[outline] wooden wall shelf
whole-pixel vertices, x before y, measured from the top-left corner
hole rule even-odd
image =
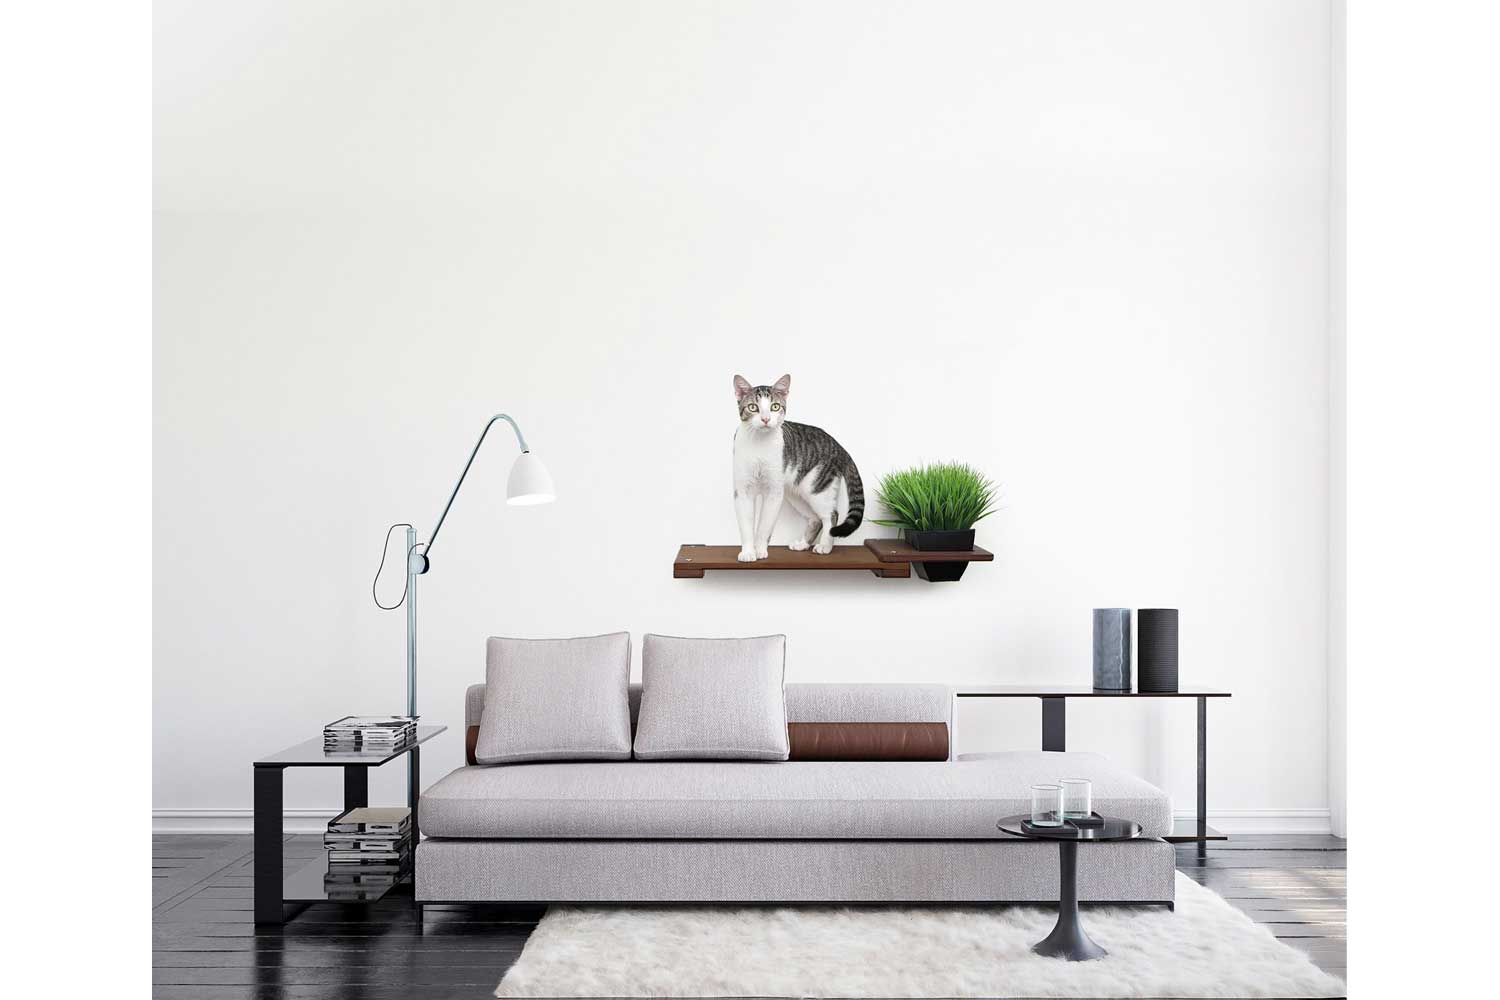
[[[737,562],[740,546],[714,546],[689,544],[680,547],[673,565],[673,578],[701,578],[707,570],[763,571],[770,570],[812,570],[829,571],[867,570],[879,577],[906,578],[911,575],[910,563],[905,561],[884,561],[865,545],[835,545],[832,551],[824,556],[810,551],[792,551],[785,546],[769,546],[769,558],[752,562]]]
[[[759,571],[774,570],[812,570],[829,571],[867,570],[882,578],[907,578],[911,576],[911,564],[915,562],[993,562],[994,554],[978,547],[966,552],[925,552],[914,549],[907,542],[897,539],[869,539],[862,545],[835,545],[831,554],[819,555],[810,550],[794,551],[785,546],[770,546],[768,559],[746,562],[738,562],[739,546],[681,545],[673,564],[673,578],[701,578],[709,570]]]

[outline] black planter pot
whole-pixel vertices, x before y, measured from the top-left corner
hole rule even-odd
[[[969,551],[973,549],[976,533],[974,529],[945,531],[917,531],[907,529],[904,537],[916,550],[938,552]],[[962,577],[969,563],[964,561],[945,561],[941,562],[918,562],[914,564],[918,574],[923,579],[932,582],[957,581]]]

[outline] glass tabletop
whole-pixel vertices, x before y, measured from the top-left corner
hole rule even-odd
[[[997,822],[997,829],[1005,833],[1024,838],[1075,841],[1110,841],[1140,838],[1143,831],[1142,825],[1133,821],[1114,817],[1101,817],[1104,825],[1095,827],[1065,825],[1054,828],[1037,828],[1029,825],[1030,814],[1019,814],[1005,817]]]
[[[1155,692],[1132,690],[1097,689],[1087,685],[1000,685],[966,684],[955,687],[954,694],[960,698],[989,697],[1032,697],[1165,698],[1231,697],[1231,692],[1215,689],[1185,687],[1171,692]]]
[[[281,750],[255,761],[255,766],[339,766],[356,765],[377,766],[406,753],[415,747],[446,731],[447,726],[437,725],[425,726],[419,725],[413,742],[397,750],[354,753],[328,753],[323,750],[323,739],[321,735]]]

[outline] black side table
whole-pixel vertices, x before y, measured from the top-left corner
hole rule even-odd
[[[286,767],[342,767],[344,772],[344,811],[368,805],[368,770],[409,754],[411,759],[408,792],[413,850],[420,839],[418,817],[420,745],[447,730],[445,726],[418,726],[414,742],[402,750],[384,753],[324,753],[321,736],[287,748],[254,762],[254,919],[257,924],[280,924],[310,903],[329,899],[323,884],[328,862],[322,856],[283,881],[282,849],[283,787]],[[372,902],[383,896],[390,887],[374,887],[360,894],[360,901]]]
[[[996,827],[1004,833],[1028,839],[1058,841],[1060,868],[1059,914],[1055,927],[1047,937],[1033,946],[1032,950],[1041,955],[1073,961],[1085,961],[1104,957],[1108,953],[1088,937],[1081,925],[1078,903],[1076,861],[1079,842],[1105,842],[1139,838],[1142,833],[1141,825],[1132,821],[1103,816],[1103,825],[1095,827],[1065,825],[1054,828],[1040,828],[1029,825],[1029,815],[1021,814],[1002,818]]]

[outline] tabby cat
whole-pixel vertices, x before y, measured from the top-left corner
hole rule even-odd
[[[733,379],[740,421],[733,447],[734,497],[741,544],[738,561],[747,562],[767,558],[771,534],[784,500],[808,520],[805,532],[788,546],[796,552],[811,548],[818,554],[828,554],[833,548],[832,538],[848,536],[860,526],[865,506],[860,475],[849,453],[822,429],[786,420],[790,375],[784,375],[771,386],[754,386],[737,374]]]

